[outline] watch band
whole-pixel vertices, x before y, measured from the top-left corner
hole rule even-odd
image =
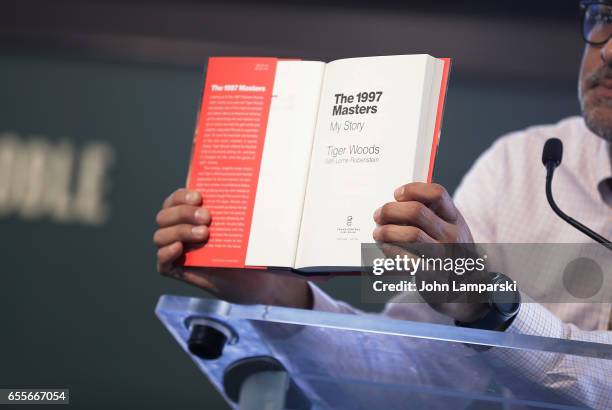
[[[516,289],[512,294],[513,300],[511,309],[506,308],[509,303],[506,301],[503,303],[496,299],[496,292],[489,292],[488,299],[489,311],[483,317],[472,322],[463,322],[455,321],[456,326],[488,330],[505,330],[511,322],[513,318],[517,315],[520,308],[520,293]],[[500,273],[492,273],[491,283],[496,284],[503,284],[511,281],[508,277]]]

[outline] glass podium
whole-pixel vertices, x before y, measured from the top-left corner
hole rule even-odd
[[[398,320],[370,314],[357,315],[321,312],[259,305],[237,305],[217,300],[165,295],[161,297],[156,308],[157,316],[187,354],[226,400],[229,408],[246,410],[315,409],[582,409],[589,406],[553,388],[544,388],[516,363],[554,358],[563,365],[565,361],[558,358],[571,358],[567,362],[588,369],[594,366],[612,368],[612,345],[572,341]]]

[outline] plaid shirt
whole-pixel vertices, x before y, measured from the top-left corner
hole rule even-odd
[[[610,145],[588,130],[581,117],[572,117],[553,125],[534,127],[502,137],[478,159],[455,193],[455,201],[471,229],[475,241],[479,243],[588,243],[592,241],[556,216],[550,208],[544,194],[545,169],[541,162],[542,147],[548,138],[557,137],[563,141],[566,153],[562,166],[557,169],[552,192],[563,210],[606,238],[612,237],[611,156]],[[593,408],[602,409],[612,408],[612,361],[540,352],[492,348],[482,354],[499,360],[533,382],[573,398]],[[549,304],[524,303],[507,332],[612,344],[612,333],[608,328],[611,318],[611,303],[563,303]],[[395,303],[391,300],[383,314],[396,318],[449,324],[452,322],[426,306],[404,303]],[[353,313],[357,311],[343,302],[334,301],[313,285],[314,309],[319,310]]]

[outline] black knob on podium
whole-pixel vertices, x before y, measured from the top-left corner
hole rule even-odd
[[[191,334],[187,342],[188,346],[190,352],[201,359],[210,360],[216,359],[220,357],[228,340],[227,335],[214,327],[202,324],[194,324],[191,329]]]

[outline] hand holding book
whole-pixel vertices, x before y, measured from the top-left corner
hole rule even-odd
[[[312,308],[311,294],[305,280],[297,277],[282,276],[261,271],[246,272],[242,269],[228,269],[221,272],[219,270],[202,268],[184,268],[181,263],[187,249],[205,246],[208,239],[208,232],[211,221],[210,213],[202,204],[202,198],[199,192],[182,188],[171,194],[164,202],[156,218],[159,227],[152,238],[158,248],[157,257],[157,269],[161,274],[172,277],[211,292],[221,299],[236,303],[276,305],[299,308]]]
[[[420,183],[416,182],[403,185],[396,189],[394,193],[395,201],[386,203],[374,212],[374,220],[377,225],[372,234],[374,240],[381,245],[386,257],[391,258],[404,252],[404,245],[419,244],[472,244],[474,241],[469,227],[447,191],[443,186],[433,183]],[[480,318],[487,307],[481,303],[437,303],[429,301],[430,306],[439,312],[461,322],[471,322]]]
[[[209,211],[202,205],[202,198],[198,192],[180,188],[167,198],[156,218],[159,228],[154,235],[154,241],[158,248],[157,259],[158,270],[161,274],[175,278],[208,291],[220,298],[234,303],[274,305],[307,309],[312,308],[312,296],[305,280],[298,277],[268,273],[262,270],[193,268],[181,266],[185,250],[194,247],[205,247],[208,239],[208,228],[212,222]],[[384,244],[427,243],[473,243],[469,228],[444,187],[429,183],[407,183],[394,191],[395,201],[384,204],[374,212],[373,219],[377,226],[372,233],[373,239]],[[482,304],[431,304],[434,309],[459,321],[468,322],[482,313]]]
[[[413,242],[432,243],[473,243],[471,232],[464,219],[456,207],[451,197],[443,186],[433,183],[420,183],[416,182],[403,185],[395,190],[394,195],[395,201],[386,203],[374,212],[374,220],[378,226],[374,229],[373,240],[386,243],[409,243]]]

